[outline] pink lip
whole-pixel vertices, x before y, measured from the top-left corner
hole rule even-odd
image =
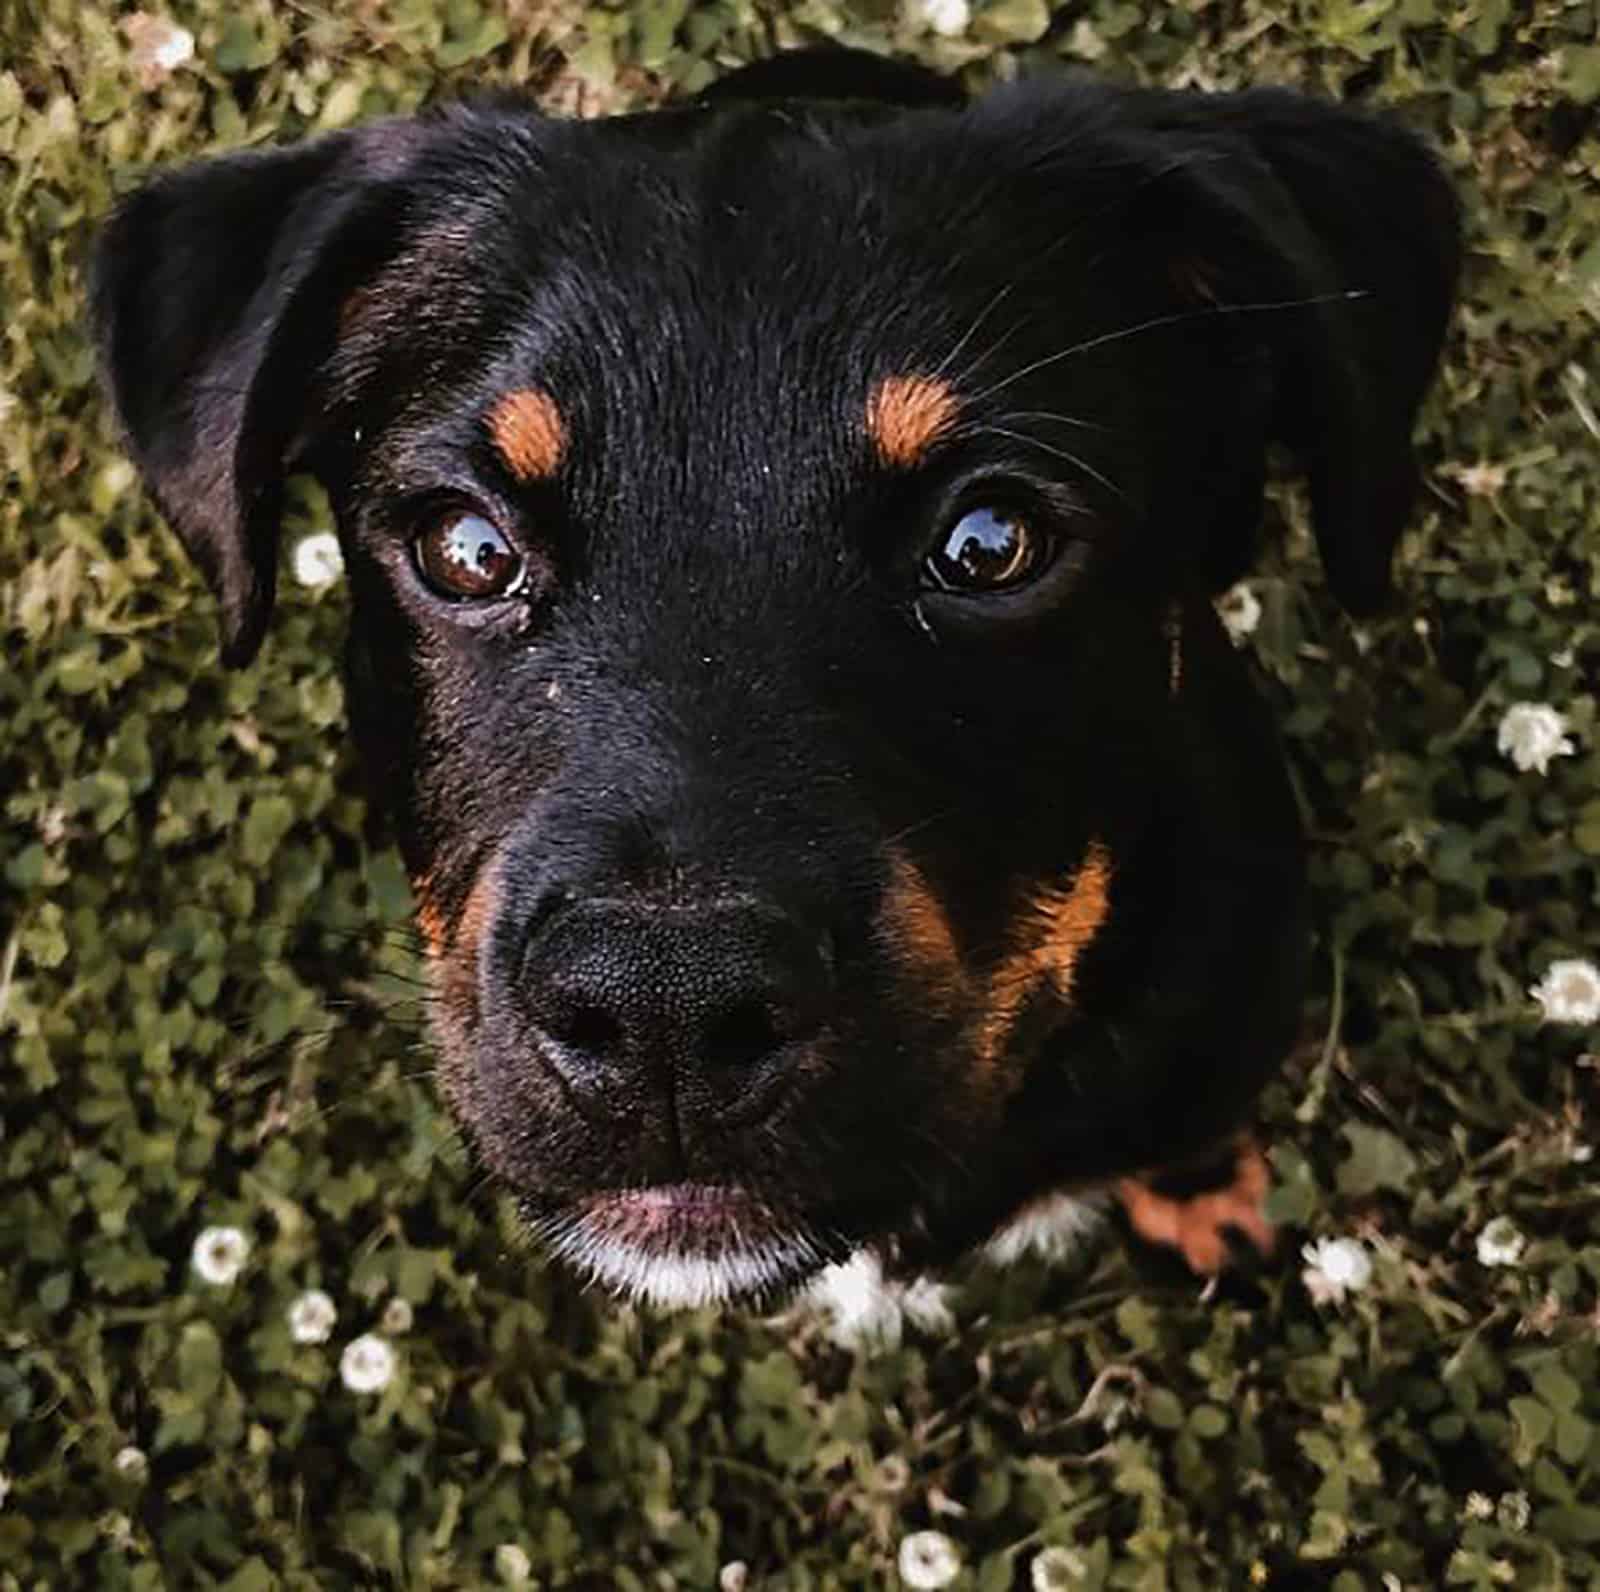
[[[773,1213],[746,1191],[732,1186],[685,1182],[634,1189],[608,1190],[589,1196],[583,1203],[588,1218],[613,1237],[637,1244],[729,1241],[741,1232],[770,1223]]]

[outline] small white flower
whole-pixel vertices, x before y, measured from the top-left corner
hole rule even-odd
[[[193,1245],[191,1260],[194,1271],[207,1283],[220,1286],[230,1285],[238,1277],[248,1257],[250,1246],[246,1235],[237,1227],[218,1227],[204,1228]]]
[[[1600,1023],[1600,968],[1585,960],[1574,958],[1551,962],[1540,982],[1530,989],[1530,995],[1540,1005],[1542,1021],[1584,1025]]]
[[[12,1481],[7,1473],[0,1471],[0,1509],[5,1506],[6,1499],[12,1488]]]
[[[1594,1146],[1588,1143],[1580,1142],[1572,1145],[1569,1154],[1569,1161],[1574,1164],[1587,1164],[1594,1158]]]
[[[1485,1520],[1491,1517],[1494,1511],[1494,1504],[1487,1494],[1474,1490],[1468,1494],[1463,1507],[1462,1514],[1466,1519]]]
[[[387,1303],[382,1314],[380,1325],[381,1331],[391,1336],[402,1335],[410,1330],[413,1324],[413,1309],[409,1302],[402,1297],[396,1296]]]
[[[1366,1286],[1372,1276],[1372,1263],[1365,1247],[1359,1240],[1344,1238],[1324,1238],[1303,1246],[1302,1255],[1307,1264],[1302,1273],[1302,1280],[1313,1301],[1318,1304],[1342,1302],[1347,1292],[1358,1291]]]
[[[824,1268],[808,1291],[808,1298],[826,1318],[830,1338],[842,1347],[857,1350],[872,1348],[896,1349],[902,1338],[903,1316],[894,1288],[884,1280],[881,1262],[870,1250],[859,1250],[847,1261]]]
[[[1519,1261],[1526,1244],[1525,1237],[1510,1218],[1502,1216],[1493,1219],[1481,1230],[1476,1242],[1477,1259],[1483,1266],[1513,1266]]]
[[[531,1575],[531,1561],[529,1555],[520,1545],[513,1543],[503,1543],[495,1548],[494,1559],[495,1567],[502,1583],[511,1586],[522,1586],[527,1584]]]
[[[319,590],[336,582],[343,572],[343,560],[337,537],[333,532],[316,532],[301,538],[294,548],[292,563],[295,577],[302,586]]]
[[[749,1582],[749,1573],[746,1561],[736,1560],[724,1564],[719,1568],[718,1583],[719,1592],[745,1592]]]
[[[1247,583],[1241,581],[1217,598],[1215,608],[1233,644],[1239,647],[1256,629],[1262,615],[1261,603]]]
[[[121,27],[129,42],[131,61],[145,89],[155,88],[169,74],[192,59],[195,52],[195,39],[191,32],[168,19],[143,12],[135,12],[122,20]]]
[[[1549,761],[1556,756],[1573,755],[1575,747],[1567,732],[1570,727],[1565,717],[1550,704],[1515,703],[1502,715],[1497,732],[1497,750],[1510,758],[1520,771],[1536,770],[1542,775],[1547,773]]]
[[[144,1451],[136,1445],[126,1445],[118,1451],[113,1460],[113,1467],[121,1475],[129,1479],[140,1480],[148,1474],[148,1458]]]
[[[898,1555],[898,1567],[900,1578],[909,1589],[935,1589],[945,1587],[959,1574],[961,1566],[958,1551],[950,1538],[937,1531],[925,1530],[910,1534],[902,1540]]]
[[[965,33],[970,24],[971,14],[969,0],[917,0],[917,10],[924,24],[934,32],[947,37],[956,37]]]
[[[288,1324],[292,1340],[300,1344],[317,1344],[327,1341],[337,1320],[337,1309],[331,1297],[321,1289],[310,1289],[300,1294],[291,1304],[287,1312]]]
[[[1529,1523],[1531,1511],[1530,1500],[1525,1492],[1518,1491],[1502,1494],[1495,1511],[1497,1522],[1503,1529],[1513,1532],[1523,1532]]]
[[[1081,1554],[1060,1545],[1043,1549],[1033,1558],[1030,1568],[1031,1585],[1035,1592],[1067,1592],[1081,1585],[1086,1578],[1087,1568]]]
[[[392,1379],[396,1365],[395,1351],[385,1339],[369,1332],[353,1340],[344,1348],[340,1363],[340,1374],[345,1386],[353,1392],[366,1393],[381,1391]]]

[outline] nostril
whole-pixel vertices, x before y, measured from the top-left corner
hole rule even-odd
[[[751,1066],[785,1044],[785,1036],[775,1015],[765,1003],[756,1000],[740,1001],[718,1015],[703,1031],[701,1053],[704,1062],[714,1068],[733,1068]]]
[[[546,1026],[550,1037],[573,1050],[598,1060],[610,1059],[619,1054],[623,1047],[623,1028],[619,1020],[603,1008],[588,1004],[577,1003],[564,1010]]]

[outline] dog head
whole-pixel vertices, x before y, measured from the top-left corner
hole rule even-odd
[[[147,484],[219,595],[227,660],[247,662],[268,624],[283,480],[308,469],[331,489],[352,586],[349,711],[373,785],[394,812],[431,961],[442,1076],[454,1110],[553,1247],[610,1284],[673,1303],[756,1293],[792,1282],[853,1244],[934,1230],[1022,1154],[1016,1117],[1064,1034],[1092,1019],[1140,878],[1139,839],[1164,774],[1175,612],[1197,613],[1252,562],[1269,445],[1285,444],[1306,474],[1329,583],[1352,611],[1377,604],[1413,486],[1409,431],[1440,345],[1455,266],[1455,209],[1429,156],[1381,120],[1272,90],[1211,98],[1033,81],[963,106],[935,79],[894,78],[885,97],[824,97],[778,72],[740,97],[580,125],[499,99],[166,173],[123,204],[100,242],[94,300],[109,387]],[[1069,1103],[1079,1143],[1104,1131],[1091,1091]]]

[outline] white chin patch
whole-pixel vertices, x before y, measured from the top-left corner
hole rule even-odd
[[[757,1240],[742,1248],[729,1248],[713,1253],[653,1248],[599,1232],[580,1219],[561,1233],[549,1235],[550,1247],[585,1278],[637,1303],[646,1303],[662,1309],[687,1309],[722,1305],[738,1299],[766,1295],[814,1270],[821,1258],[814,1244],[802,1234],[788,1234]]]
[[[1079,1255],[1105,1224],[1104,1199],[1075,1197],[1055,1192],[1029,1202],[985,1243],[979,1253],[987,1263],[997,1266],[1011,1265],[1032,1254],[1052,1264],[1064,1264]]]

